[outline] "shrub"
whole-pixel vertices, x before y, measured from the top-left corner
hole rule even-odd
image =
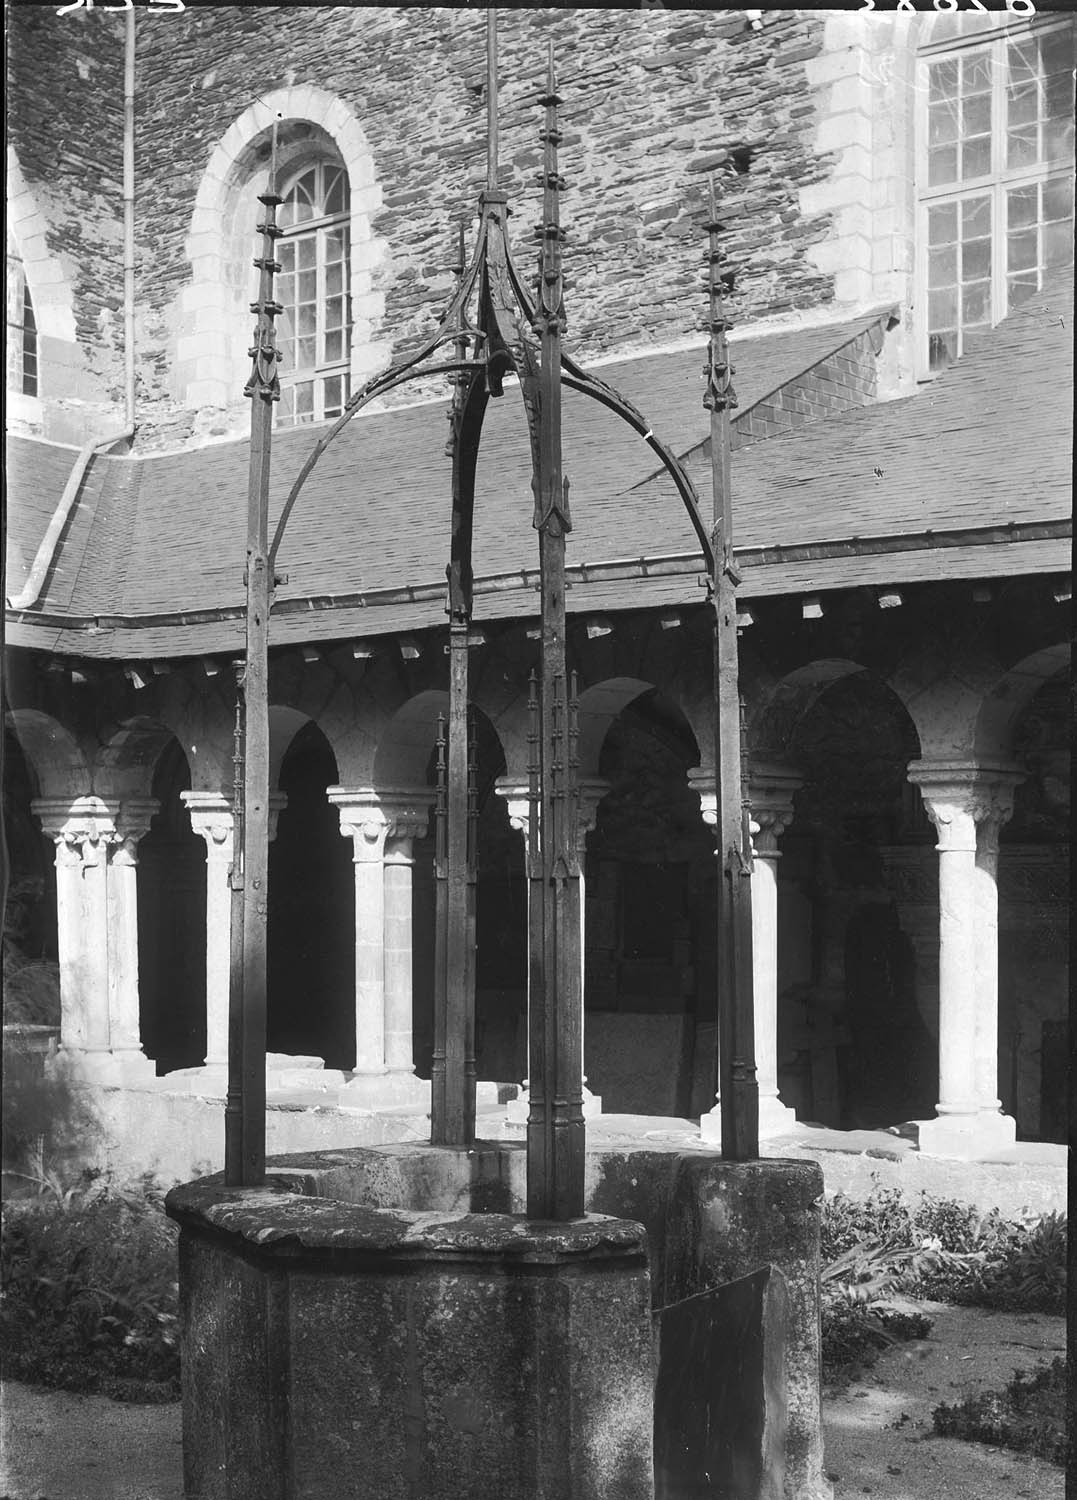
[[[177,1329],[178,1290],[175,1228],[164,1214],[159,1194],[147,1189],[121,1194],[90,1182],[81,1187],[50,1191],[6,1205],[0,1249],[0,1320],[7,1375],[17,1379],[82,1391],[97,1391],[125,1400],[175,1400],[179,1396]]]
[[[911,1208],[896,1190],[876,1188],[867,1200],[853,1200],[840,1193],[825,1203],[822,1238],[824,1264],[833,1264],[857,1247],[905,1258],[900,1272],[890,1283],[910,1296],[1004,1310],[1064,1313],[1066,1291],[1066,1215],[1052,1213],[1026,1224],[1005,1220],[996,1209],[982,1213],[972,1205],[925,1195]]]
[[[936,1433],[1029,1453],[1047,1461],[1065,1467],[1067,1455],[1066,1426],[1066,1364],[1064,1358],[1055,1358],[1050,1365],[1040,1366],[1030,1375],[1018,1369],[1002,1391],[978,1393],[954,1405],[941,1404],[932,1414]]]

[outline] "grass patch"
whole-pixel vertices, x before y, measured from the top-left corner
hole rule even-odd
[[[122,1193],[89,1182],[65,1191],[55,1184],[36,1196],[6,1202],[0,1246],[0,1331],[6,1376],[31,1383],[107,1395],[122,1401],[157,1402],[179,1399],[177,1230],[164,1214],[161,1195],[149,1188]]]
[[[1067,1456],[1066,1409],[1067,1384],[1065,1360],[1059,1356],[1049,1365],[1039,1367],[1030,1374],[1018,1369],[1003,1390],[976,1394],[954,1405],[941,1404],[933,1413],[934,1430],[939,1434],[987,1444],[1029,1454],[1065,1468]]]

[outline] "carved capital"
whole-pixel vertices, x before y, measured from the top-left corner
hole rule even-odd
[[[803,779],[790,768],[779,765],[753,762],[750,769],[749,791],[754,852],[761,857],[779,858],[778,842],[793,818],[795,793],[803,784]]]
[[[231,799],[219,793],[192,791],[180,792],[181,799],[187,808],[193,831],[204,839],[207,849],[207,859],[231,863],[233,848],[233,815]]]
[[[1015,788],[1024,778],[1024,773],[1013,765],[991,765],[953,761],[914,761],[908,767],[908,779],[920,788],[926,810],[938,833],[939,852],[983,850],[997,853],[999,828],[1012,815]]]
[[[689,787],[699,796],[702,820],[713,833],[717,831],[717,796],[715,784],[715,774],[713,768],[698,767],[688,770]]]
[[[595,829],[600,804],[613,785],[603,777],[585,777],[580,779],[579,786],[578,821],[578,847],[580,854],[584,851],[588,834]]]
[[[40,818],[44,832],[57,844],[56,865],[63,870],[81,866],[84,871],[107,863],[109,847],[122,840],[116,826],[121,804],[113,799],[109,801],[93,795],[71,798],[40,798],[31,802],[32,811]]]
[[[434,794],[424,789],[398,789],[348,788],[336,786],[327,788],[327,799],[338,809],[341,835],[353,839],[353,860],[357,863],[380,862],[385,860],[387,839],[409,840],[425,835]],[[401,849],[397,853],[406,858],[410,851]]]
[[[508,810],[510,826],[522,836],[526,845],[529,833],[529,816],[530,812],[529,789],[527,783],[521,783],[504,780],[499,780],[495,785],[495,793],[505,801]]]

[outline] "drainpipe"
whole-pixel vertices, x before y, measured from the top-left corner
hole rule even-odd
[[[131,440],[135,432],[135,354],[134,331],[135,278],[134,195],[134,96],[135,74],[135,14],[133,8],[126,13],[124,80],[123,193],[124,215],[124,339],[125,361],[125,426],[122,431],[87,442],[79,451],[58,504],[39,547],[26,582],[20,592],[6,601],[12,610],[28,609],[38,600],[87,471],[94,458],[118,443]]]

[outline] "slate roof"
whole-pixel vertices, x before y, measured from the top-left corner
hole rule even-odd
[[[911,398],[858,410],[746,448],[733,456],[736,533],[746,596],[878,582],[1066,569],[1060,522],[1068,517],[1072,291],[1041,292],[928,389]],[[240,643],[248,444],[237,442],[142,459],[99,458],[91,469],[36,613],[8,619],[12,643],[85,656],[187,655],[234,649]],[[356,418],[321,458],[293,516],[277,563],[290,577],[278,591],[271,631],[273,644],[374,634],[443,623],[449,474],[442,406],[426,405]],[[563,429],[575,527],[568,547],[570,610],[700,602],[701,556],[679,500],[648,447],[598,404],[566,391]],[[479,619],[537,613],[529,447],[518,391],[490,405],[478,469],[475,536],[476,614]],[[595,371],[635,403],[676,451],[703,465],[709,418],[701,406],[703,349],[624,360]],[[889,315],[883,308],[853,322],[734,338],[739,416]],[[67,476],[57,455],[73,452],[16,437],[9,442],[13,550],[27,568]],[[303,428],[275,435],[270,526],[314,436]],[[699,468],[696,485],[709,509],[709,469]],[[22,581],[14,565],[6,589],[15,593]]]

